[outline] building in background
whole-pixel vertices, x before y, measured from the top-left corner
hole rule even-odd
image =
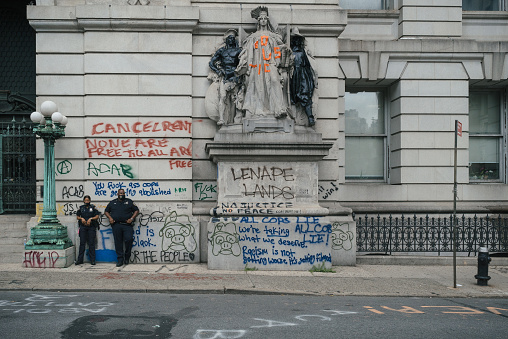
[[[13,110],[4,109],[12,96],[25,105],[17,116],[25,115],[46,100],[56,101],[61,112],[69,117],[66,138],[58,141],[56,147],[58,213],[71,230],[76,228],[74,215],[84,195],[89,194],[101,211],[121,187],[140,207],[138,248],[139,262],[173,260],[184,252],[193,253],[193,260],[206,261],[207,234],[206,225],[217,196],[216,167],[205,152],[205,145],[212,140],[218,127],[205,113],[205,94],[210,83],[208,63],[228,28],[251,32],[256,28],[249,11],[259,4],[253,1],[172,0],[42,0],[26,7],[27,19],[21,16],[20,7],[2,5],[2,39],[10,48],[1,50],[2,77],[0,98],[2,121],[12,121]],[[508,4],[506,0],[443,0],[439,1],[405,0],[283,0],[269,6],[272,20],[298,27],[317,61],[319,78],[319,100],[316,128],[326,142],[335,143],[330,153],[320,164],[319,198],[321,205],[330,209],[351,208],[354,213],[448,213],[452,210],[454,157],[454,122],[459,119],[464,131],[458,145],[458,210],[467,213],[505,213],[508,194],[506,124],[508,75]],[[169,247],[166,235],[150,228],[150,223],[193,225],[196,248]],[[37,213],[41,212],[42,148],[38,142],[36,172],[28,180],[37,194]],[[110,233],[104,224],[98,248],[107,259]],[[14,176],[6,173],[5,168],[19,168],[3,160],[2,197],[5,202],[6,183]],[[27,199],[28,205],[15,213],[33,214],[35,201]]]

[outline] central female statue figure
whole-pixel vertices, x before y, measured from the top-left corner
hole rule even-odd
[[[262,117],[269,117],[282,118],[286,116],[288,107],[283,92],[282,78],[279,69],[281,66],[281,57],[290,52],[284,44],[282,36],[276,33],[269,20],[267,7],[260,6],[251,11],[251,16],[257,20],[257,31],[248,36],[244,43],[243,49],[240,55],[240,60],[235,72],[239,75],[246,75],[245,82],[246,90],[242,109],[245,111],[245,118]]]

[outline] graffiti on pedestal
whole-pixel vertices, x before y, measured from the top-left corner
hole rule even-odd
[[[57,267],[56,264],[60,258],[60,254],[56,251],[50,250],[32,250],[24,252],[24,259],[23,263],[24,267],[29,268],[53,268]]]
[[[325,263],[331,263],[330,247],[332,238],[332,226],[325,218],[317,217],[277,217],[246,217],[212,218],[212,227],[209,234],[209,239],[212,257],[235,256],[241,258],[243,265],[251,265],[263,267],[276,267],[310,265]]]
[[[220,222],[215,225],[211,238],[210,236],[211,241],[212,251],[213,255],[217,256],[220,255],[228,255],[239,256],[241,253],[239,242],[239,235],[237,229],[237,225],[233,222],[228,223]]]
[[[142,210],[135,222],[134,229],[134,239],[132,253],[130,260],[131,263],[164,263],[199,262],[199,252],[196,239],[199,239],[199,227],[196,221],[191,221],[190,217],[182,210],[173,210],[169,212],[161,211],[154,211],[148,212]],[[96,259],[100,262],[115,262],[117,258],[114,246],[113,232],[106,217],[100,219],[101,226],[98,232],[98,242],[96,250]]]
[[[178,215],[176,211],[173,211],[165,218],[164,227],[160,230],[159,235],[162,239],[162,250],[167,251],[171,250],[176,251],[194,252],[197,248],[197,244],[195,236],[195,228],[191,223],[188,215]]]
[[[345,222],[345,223],[334,222],[332,225],[332,234],[331,232],[332,248],[334,250],[340,250],[349,251],[353,248],[353,244],[354,234],[350,231],[350,227],[349,223]]]

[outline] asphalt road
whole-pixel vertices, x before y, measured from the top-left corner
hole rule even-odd
[[[310,338],[314,339],[335,338],[505,338],[508,331],[508,299],[480,298],[456,298],[452,299],[436,298],[311,296],[216,295],[139,293],[105,293],[101,292],[79,293],[61,293],[14,291],[0,291],[0,331],[2,339],[19,338],[157,338],[193,338],[197,339],[236,338]]]

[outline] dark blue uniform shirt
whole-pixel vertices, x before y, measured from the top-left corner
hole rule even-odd
[[[123,200],[116,199],[111,201],[106,207],[105,212],[108,212],[114,220],[118,223],[122,223],[126,224],[126,221],[131,218],[135,211],[139,210],[132,200],[128,198],[124,198]]]
[[[97,215],[100,215],[100,213],[95,206],[96,205],[90,204],[89,206],[83,205],[81,205],[76,214],[78,218],[79,217],[83,218],[87,220]],[[79,222],[80,226],[84,226],[81,222],[80,220]]]

